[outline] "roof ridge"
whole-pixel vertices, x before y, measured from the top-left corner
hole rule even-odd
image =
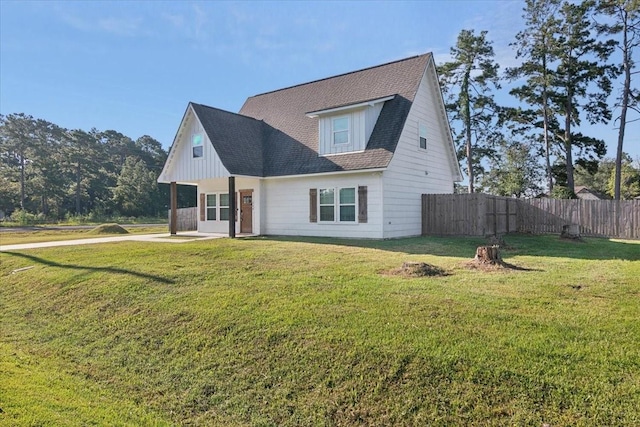
[[[257,122],[264,123],[264,121],[255,118],[247,115],[241,114],[237,112],[234,112],[219,108],[210,106],[205,104],[202,104],[191,101],[189,101],[189,104],[198,106],[210,109],[229,114],[237,116],[244,118],[250,119]]]
[[[367,67],[361,69],[339,74],[307,82],[301,83],[283,88],[265,92],[251,96],[246,100],[253,98],[299,87],[324,81],[357,73],[390,65],[419,58],[425,56],[432,55],[431,52],[428,52],[420,55],[416,55],[409,57],[373,66]]]

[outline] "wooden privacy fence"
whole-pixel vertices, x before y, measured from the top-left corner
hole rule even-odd
[[[192,231],[197,230],[197,219],[198,207],[191,207],[189,208],[181,208],[177,209],[177,231]],[[169,209],[168,213],[169,223],[169,229],[171,229],[171,212]]]
[[[537,234],[552,233],[560,233],[564,225],[578,225],[581,235],[635,239],[640,239],[640,200],[624,201],[604,200],[528,199],[517,199],[476,193],[463,195],[441,194],[422,194],[422,235],[455,235],[482,236],[515,232],[524,232]]]

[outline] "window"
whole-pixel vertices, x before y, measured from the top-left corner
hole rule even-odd
[[[332,118],[332,124],[333,144],[345,144],[349,143],[349,116],[341,116],[343,117]]]
[[[211,194],[201,194],[201,202],[200,221],[229,221],[229,194],[219,194],[213,193]]]
[[[212,221],[216,220],[217,217],[216,212],[217,202],[216,204],[217,195],[215,194],[208,194],[206,197],[206,220],[208,221]]]
[[[332,189],[319,189],[318,195],[319,201],[319,220],[322,222],[356,222],[356,188],[346,188]]]
[[[319,197],[320,221],[329,221],[333,222],[335,219],[335,204],[334,189],[319,189]]]
[[[342,222],[348,221],[349,222],[355,222],[356,203],[355,192],[355,188],[344,188],[339,190],[339,220]]]
[[[419,146],[422,150],[427,148],[427,126],[424,124],[420,123],[419,126]]]
[[[228,221],[229,219],[229,194],[220,194],[220,220],[223,221]]]
[[[204,153],[202,152],[204,151],[203,140],[202,134],[197,133],[192,135],[192,157],[195,158],[202,158]]]

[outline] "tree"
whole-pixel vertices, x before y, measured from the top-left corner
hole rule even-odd
[[[511,90],[510,93],[519,99],[536,108],[536,112],[541,116],[542,138],[542,143],[544,151],[545,167],[548,190],[553,191],[553,176],[551,166],[551,145],[550,124],[553,114],[550,110],[550,104],[549,99],[552,93],[552,83],[554,74],[551,68],[552,64],[557,58],[557,42],[555,36],[560,23],[556,16],[560,5],[560,0],[527,0],[524,10],[525,28],[516,35],[516,42],[511,44],[517,48],[516,58],[523,59],[521,66],[507,69],[506,77],[511,80],[525,78],[524,84]]]
[[[82,214],[82,203],[83,195],[88,201],[89,178],[95,174],[100,163],[100,147],[95,137],[95,133],[90,133],[76,128],[76,130],[66,131],[63,136],[64,149],[64,155],[67,167],[67,171],[73,183],[72,187],[75,203],[75,211],[76,215]]]
[[[36,119],[36,125],[35,136],[37,143],[38,155],[34,157],[31,164],[34,173],[30,180],[33,190],[34,195],[39,201],[41,211],[45,216],[49,214],[50,206],[50,202],[53,201],[58,215],[64,194],[64,189],[66,181],[60,166],[64,161],[60,152],[61,140],[64,130],[52,123],[41,119]]]
[[[623,155],[623,158],[620,183],[620,199],[629,200],[634,198],[640,196],[640,161],[636,161],[635,164],[628,155]],[[615,194],[616,171],[614,170],[610,177],[608,184],[608,193],[612,195]]]
[[[480,158],[485,155],[492,144],[491,140],[495,135],[492,126],[497,108],[490,91],[492,87],[499,88],[498,66],[493,59],[495,55],[491,43],[486,40],[487,31],[483,31],[477,36],[473,30],[462,30],[458,36],[456,46],[451,48],[452,61],[441,65],[439,70],[444,91],[447,97],[447,107],[453,121],[459,121],[463,130],[458,135],[462,141],[464,148],[464,156],[467,160],[467,173],[469,181],[469,192],[474,193],[475,171],[478,167]]]
[[[135,148],[138,157],[146,163],[148,168],[155,171],[159,175],[165,163],[168,154],[162,147],[160,142],[148,135],[143,135],[135,141]]]
[[[625,136],[625,128],[628,121],[627,114],[629,109],[640,112],[637,107],[640,101],[640,91],[631,88],[632,71],[635,65],[633,58],[633,50],[640,45],[640,0],[600,0],[598,7],[598,12],[613,19],[613,24],[603,24],[598,26],[599,33],[611,36],[619,34],[622,39],[617,46],[620,50],[622,55],[621,63],[624,77],[622,91],[619,100],[620,115],[617,119],[620,124],[618,135],[615,166],[614,199],[619,200],[621,196],[622,165],[623,159],[623,147]]]
[[[134,157],[128,157],[118,178],[117,185],[114,190],[114,199],[116,203],[121,209],[123,214],[132,216],[149,215],[157,213],[158,208],[159,196],[157,180],[157,174],[148,169],[145,162]]]
[[[0,116],[0,153],[3,159],[3,163],[10,168],[18,169],[19,173],[20,193],[20,209],[26,209],[26,170],[29,158],[37,155],[36,121],[32,116],[19,113],[6,116]]]
[[[606,123],[611,117],[611,111],[606,100],[612,89],[611,80],[617,73],[617,68],[606,63],[613,49],[612,41],[596,41],[592,34],[593,25],[590,18],[594,7],[594,0],[586,0],[579,4],[564,2],[559,11],[561,23],[558,29],[558,54],[559,63],[556,72],[554,102],[564,118],[564,128],[561,132],[562,146],[565,158],[567,186],[571,193],[575,191],[573,150],[576,143],[580,143],[583,153],[591,149],[586,143],[586,138],[579,141],[574,137],[572,126],[581,124],[580,111],[585,110],[590,123]],[[593,83],[598,87],[594,90]]]
[[[541,189],[539,184],[541,176],[536,158],[532,155],[530,146],[524,143],[519,142],[515,142],[510,144],[505,144],[501,147],[500,154],[491,163],[491,172],[484,178],[483,183],[489,193],[501,196],[514,197],[535,197],[540,193]]]

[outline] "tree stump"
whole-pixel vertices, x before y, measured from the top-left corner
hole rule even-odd
[[[507,245],[502,234],[497,234],[488,237],[488,242],[487,240],[488,245],[493,246],[499,246],[503,248],[507,248]]]
[[[481,246],[477,247],[476,251],[475,260],[477,262],[488,264],[493,264],[500,263],[501,259],[498,245],[492,245],[490,246]]]
[[[563,225],[562,230],[560,237],[566,239],[581,239],[580,233],[579,230],[579,226],[576,224],[566,224],[568,225]]]

